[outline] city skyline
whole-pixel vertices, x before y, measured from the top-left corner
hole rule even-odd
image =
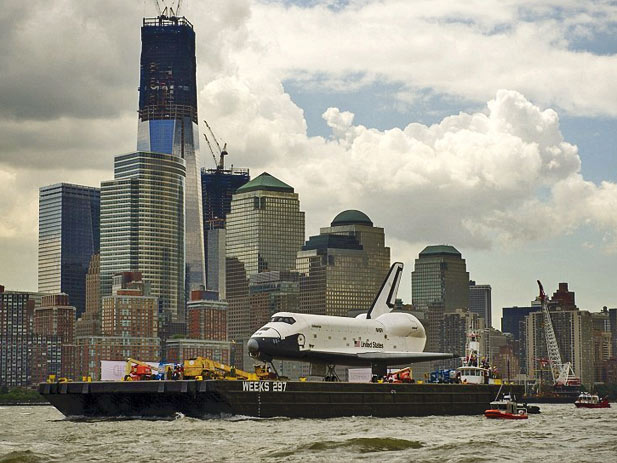
[[[468,17],[471,23],[439,21],[433,26],[394,2],[378,10],[372,2],[314,3],[304,8],[290,6],[295,2],[260,4],[233,0],[227,5],[195,5],[185,12],[197,30],[198,104],[221,138],[229,143],[234,164],[251,168],[256,175],[265,170],[295,186],[307,215],[306,236],[316,235],[340,210],[361,209],[385,229],[393,259],[405,262],[408,283],[413,259],[427,244],[453,244],[466,258],[471,279],[493,286],[493,319],[498,320],[503,306],[526,305],[536,294],[535,279],[540,278],[551,291],[564,280],[577,292],[580,308],[596,311],[617,305],[617,293],[611,288],[614,244],[616,170],[609,143],[615,119],[612,90],[615,44],[600,38],[612,30],[607,18],[574,19],[574,8],[566,4],[560,18],[547,2],[548,13],[516,11],[489,4],[481,14],[471,6],[454,10],[437,5],[428,10],[435,18]],[[37,187],[62,182],[93,185],[111,178],[113,156],[134,147],[138,48],[138,23],[152,12],[130,5],[116,22],[90,16],[93,7],[74,5],[75,21],[101,21],[101,30],[85,41],[78,29],[66,32],[85,52],[62,54],[57,65],[72,66],[75,72],[54,83],[44,105],[29,95],[29,80],[4,79],[1,130],[7,136],[0,160],[1,196],[0,211],[8,218],[0,229],[0,256],[5,263],[0,280],[9,289],[36,290]],[[492,66],[474,82],[461,69],[481,70],[482,55],[474,59],[461,50],[460,57],[446,53],[441,61],[454,69],[456,78],[443,79],[449,73],[424,60],[409,39],[410,55],[401,54],[399,46],[383,47],[386,56],[419,64],[375,70],[382,62],[371,47],[356,53],[332,39],[329,48],[342,59],[312,59],[319,42],[311,46],[300,33],[284,29],[304,14],[312,15],[311,30],[316,36],[333,37],[324,29],[329,22],[346,20],[346,32],[360,42],[361,18],[372,17],[369,25],[385,24],[388,14],[401,16],[391,26],[398,35],[402,25],[418,25],[417,38],[440,38],[464,45],[475,39],[483,50],[489,39],[503,42],[505,59],[512,61],[512,79],[497,79]],[[15,50],[41,56],[48,46],[69,50],[47,35],[64,17],[58,12],[50,16],[50,29],[39,28],[40,41],[29,41],[14,27]],[[559,58],[571,64],[549,87],[546,82]],[[593,68],[594,90],[581,84],[579,68]],[[539,40],[538,57],[521,63],[526,45]],[[37,14],[24,6],[9,12],[36,22]],[[434,154],[433,177],[427,173],[427,159],[418,147]],[[603,31],[567,35],[572,25]],[[282,18],[270,32],[264,25],[267,16]],[[524,63],[539,76],[535,79],[523,79]],[[246,38],[265,47],[263,52],[242,44]],[[410,302],[410,287],[401,286],[401,297]],[[293,57],[288,47],[304,46],[303,52]],[[603,6],[606,18],[615,16],[614,8]],[[27,60],[21,72],[33,69],[34,63]],[[496,68],[504,60],[491,54]],[[16,147],[17,134],[28,142]],[[23,97],[18,106],[12,99],[14,94]],[[100,72],[110,72],[116,79],[107,79]],[[349,57],[357,59],[357,68],[349,64]],[[538,30],[549,31],[539,39]]]

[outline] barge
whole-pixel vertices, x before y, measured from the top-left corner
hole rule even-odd
[[[482,415],[497,394],[500,386],[496,385],[460,384],[417,384],[274,381],[185,380],[152,381],[40,383],[38,392],[67,417],[169,418],[182,414],[189,417],[202,418],[235,415],[259,418],[281,417],[300,418],[327,418],[351,416],[396,417],[439,415]],[[522,386],[507,386],[511,393],[522,396]]]

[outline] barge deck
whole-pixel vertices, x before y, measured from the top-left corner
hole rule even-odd
[[[67,417],[172,417],[180,413],[186,416],[200,418],[225,415],[238,415],[262,418],[275,417],[310,418],[325,418],[351,416],[395,417],[439,415],[481,415],[495,397],[500,387],[496,385],[356,383],[334,382],[187,380],[172,381],[92,382],[40,383],[38,392]],[[515,395],[522,395],[522,386],[507,386],[508,390]]]

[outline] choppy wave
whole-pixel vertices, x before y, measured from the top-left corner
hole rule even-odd
[[[0,463],[38,463],[46,461],[50,461],[37,454],[31,451],[27,450],[25,451],[14,451],[0,457]]]
[[[350,461],[386,461],[390,463],[426,462],[437,463],[468,463],[496,461],[546,463],[614,461],[617,450],[617,408],[585,413],[567,405],[542,405],[542,413],[520,422],[496,422],[480,416],[459,416],[388,418],[356,417],[324,419],[257,418],[237,416],[213,416],[209,419],[179,417],[166,420],[136,419],[124,420],[120,418],[67,420],[53,407],[13,407],[0,413],[0,463],[96,462],[119,463],[146,461],[150,463],[175,463],[182,461],[235,463],[242,460],[271,461],[285,463],[312,463]]]
[[[349,449],[359,453],[366,453],[396,451],[400,451],[410,449],[420,449],[424,444],[419,441],[412,441],[398,438],[380,437],[360,437],[358,438],[352,438],[340,441],[322,441],[310,443],[299,446],[292,450],[272,453],[271,456],[276,457],[282,457],[304,452],[314,452],[329,451],[339,449]]]

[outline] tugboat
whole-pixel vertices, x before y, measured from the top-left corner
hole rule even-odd
[[[456,369],[456,377],[461,383],[468,384],[497,384],[501,383],[497,379],[496,369],[491,367],[487,358],[480,356],[480,343],[478,334],[471,332],[468,336],[466,347],[466,355],[462,360],[462,366]]]
[[[487,418],[496,419],[528,419],[527,409],[518,404],[509,394],[505,394],[501,400],[496,400],[490,403],[491,408],[485,411],[484,413]]]
[[[575,402],[575,406],[578,408],[610,408],[610,404],[607,398],[600,399],[597,394],[591,394],[583,391]]]

